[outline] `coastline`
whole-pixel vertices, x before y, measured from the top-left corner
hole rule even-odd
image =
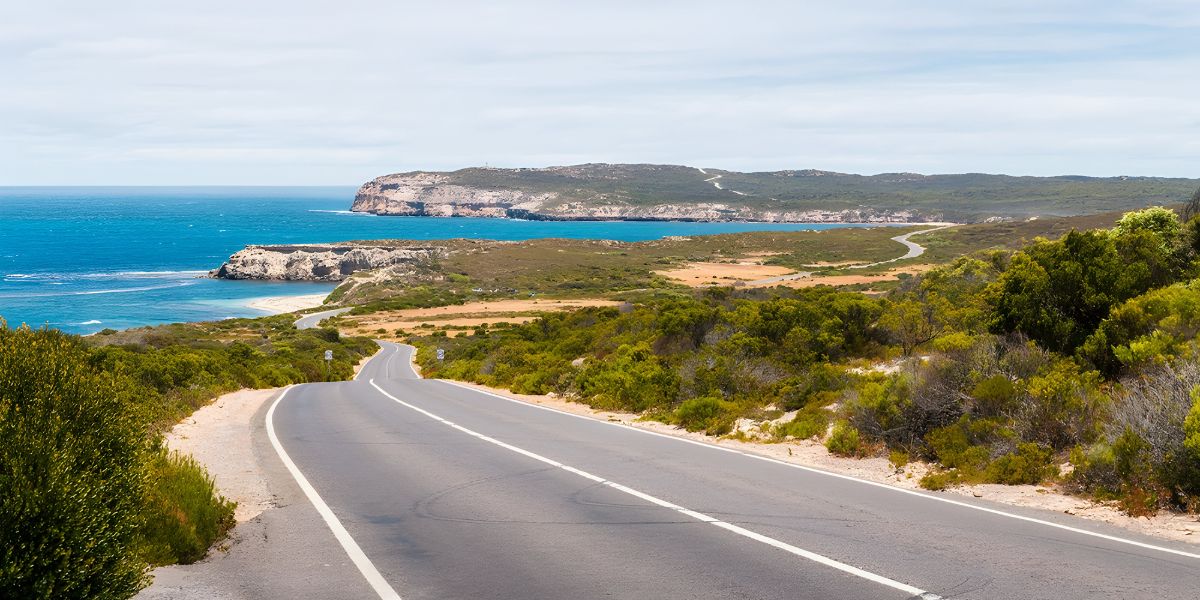
[[[288,296],[275,296],[254,298],[244,304],[251,309],[262,311],[271,315],[295,312],[307,309],[321,307],[328,294],[309,294],[311,295]]]

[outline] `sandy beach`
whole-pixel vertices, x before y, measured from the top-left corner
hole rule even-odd
[[[326,294],[313,294],[311,295],[266,297],[254,299],[247,303],[248,307],[274,314],[288,313],[306,309],[320,307],[327,296]]]

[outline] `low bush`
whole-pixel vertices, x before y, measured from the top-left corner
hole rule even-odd
[[[795,417],[790,421],[777,426],[775,431],[778,438],[787,438],[806,439],[823,436],[827,430],[831,415],[828,410],[820,406],[810,405],[798,411]]]
[[[189,456],[159,448],[151,462],[150,481],[140,534],[140,553],[150,565],[189,564],[202,558],[213,543],[223,538],[234,523],[234,503],[217,494],[214,484],[203,467]]]
[[[137,553],[135,544],[145,491],[147,443],[145,413],[137,410],[136,389],[129,378],[96,371],[87,364],[87,351],[77,338],[54,331],[8,330],[0,320],[0,597],[28,599],[116,599],[130,597],[146,584],[144,564]]]
[[[1020,443],[1016,451],[1004,454],[992,461],[986,468],[983,475],[984,481],[991,483],[999,483],[1012,485],[1023,484],[1037,484],[1057,474],[1057,467],[1052,464],[1053,452],[1034,443]]]
[[[736,405],[715,396],[706,396],[686,400],[674,411],[672,421],[690,431],[704,431],[709,434],[716,435],[727,433],[731,430],[736,413]]]
[[[841,456],[860,456],[862,448],[859,431],[847,421],[839,420],[834,426],[825,444],[827,449],[833,454]]]

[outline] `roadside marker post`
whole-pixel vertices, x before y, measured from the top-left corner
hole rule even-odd
[[[444,349],[440,348],[439,347],[436,351],[436,356],[437,360],[441,361],[444,360],[445,354],[445,353]]]
[[[333,358],[333,350],[325,350],[324,354],[324,358],[326,366],[326,381],[330,381],[330,374],[331,362]]]

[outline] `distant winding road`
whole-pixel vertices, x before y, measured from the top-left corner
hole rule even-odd
[[[297,329],[309,329],[318,327],[323,320],[349,311],[353,307],[343,307],[319,312],[311,313],[296,320],[294,324]]]
[[[1200,573],[1200,548],[1145,537],[1057,513],[1005,506],[958,496],[910,491],[527,404],[444,381],[419,379],[410,366],[411,348],[385,342],[355,381],[292,386],[270,404],[255,430],[261,458],[281,506],[237,528],[242,540],[224,557],[186,568],[173,589],[188,598],[540,599],[589,598],[715,599],[720,598],[786,599],[1027,598],[1082,599],[1117,598],[1195,599]]]
[[[867,264],[853,265],[845,267],[848,269],[862,269],[918,257],[922,256],[926,250],[924,247],[910,240],[911,236],[925,234],[955,226],[956,224],[946,223],[932,228],[911,232],[890,238],[891,239],[906,246],[908,250],[904,255],[891,259]]]

